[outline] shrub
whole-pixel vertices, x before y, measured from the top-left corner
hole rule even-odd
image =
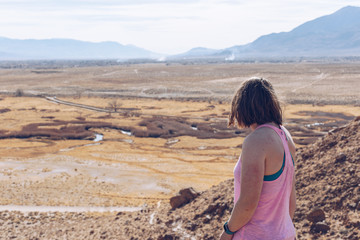
[[[21,89],[17,89],[15,92],[15,97],[20,97],[24,96],[24,91]]]

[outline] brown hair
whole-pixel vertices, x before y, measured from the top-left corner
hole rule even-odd
[[[256,122],[259,125],[270,122],[273,122],[279,125],[283,124],[282,123],[282,110],[279,102],[277,97],[271,84],[268,80],[261,78],[251,78],[243,83],[233,98],[232,102],[231,107],[228,126],[235,125],[235,119],[238,126],[241,127],[249,127]]]

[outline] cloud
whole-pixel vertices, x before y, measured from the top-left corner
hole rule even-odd
[[[55,0],[0,0],[0,6],[6,7],[37,8],[62,8],[83,7],[90,8],[94,7],[118,6],[132,6],[147,5],[170,4],[174,5],[175,4],[193,4],[202,1],[200,0],[150,0],[152,1],[146,0],[63,0],[59,1]]]
[[[137,0],[130,1],[126,0],[114,1],[109,0],[105,1],[87,1],[80,0],[74,1],[64,0],[60,1],[32,0],[14,0],[12,1],[0,1],[0,13],[4,14],[0,16],[0,20],[6,18],[6,22],[10,23],[19,18],[25,20],[26,18],[30,21],[34,21],[45,18],[50,19],[58,18],[58,20],[73,18],[77,21],[101,21],[140,22],[149,21],[190,19],[195,20],[197,17],[195,12],[189,11],[186,8],[192,9],[195,4],[201,1],[173,1],[157,0],[153,1]]]
[[[248,43],[262,35],[274,32],[288,31],[305,22],[321,16],[329,14],[346,5],[356,5],[356,0],[295,0],[291,1],[277,0],[125,0],[6,0],[0,0],[0,23],[1,35],[14,38],[71,38],[92,41],[117,41],[123,44],[132,44],[158,52],[179,53],[199,46],[218,49]]]

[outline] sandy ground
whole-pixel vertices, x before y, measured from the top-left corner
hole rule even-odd
[[[273,64],[267,63],[247,64],[243,63],[195,65],[167,64],[163,63],[155,64],[139,64],[112,66],[44,69],[39,66],[32,68],[24,68],[0,69],[0,92],[7,93],[21,89],[27,94],[69,95],[86,96],[90,95],[103,96],[126,96],[156,98],[187,98],[208,100],[212,99],[224,101],[230,101],[235,91],[240,85],[242,81],[254,76],[267,78],[272,81],[281,99],[287,102],[298,103],[359,104],[358,91],[360,83],[358,77],[360,73],[360,63],[335,63],[331,64],[319,63],[287,63]]]
[[[174,195],[179,189],[191,186],[198,190],[202,191],[231,177],[234,165],[241,151],[241,144],[244,138],[243,134],[237,137],[218,139],[200,139],[195,136],[181,136],[170,138],[137,137],[123,130],[107,128],[91,128],[91,133],[103,135],[102,140],[54,140],[42,137],[36,137],[20,139],[14,138],[0,140],[0,180],[0,187],[3,193],[0,199],[1,205],[88,206],[139,206],[165,200]],[[52,123],[60,121],[72,121],[81,118],[90,121],[99,121],[127,127],[146,128],[138,125],[143,119],[147,119],[153,115],[180,116],[193,123],[220,124],[226,129],[226,113],[229,106],[225,103],[193,102],[169,100],[127,99],[118,99],[122,109],[136,109],[129,112],[134,116],[128,116],[118,113],[111,114],[75,107],[53,103],[42,98],[4,97],[1,103],[3,110],[7,108],[12,110],[0,114],[3,131],[19,131],[25,126],[32,123]],[[303,140],[316,138],[333,124],[337,125],[360,114],[359,107],[334,105],[324,106],[302,105],[286,105],[285,110],[286,125],[291,126],[302,124],[302,128],[294,132],[294,136],[300,144]],[[109,99],[84,97],[79,99],[68,98],[64,100],[100,107],[107,107]],[[59,129],[65,125],[57,126],[40,126],[41,129]],[[315,113],[323,113],[321,118],[314,116]]]

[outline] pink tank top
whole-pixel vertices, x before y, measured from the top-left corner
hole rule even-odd
[[[294,240],[296,236],[296,232],[289,213],[289,205],[292,188],[294,172],[294,167],[290,151],[287,142],[287,138],[282,126],[280,129],[268,124],[264,124],[257,127],[256,129],[263,127],[270,127],[278,134],[282,141],[285,151],[285,164],[281,175],[272,181],[263,181],[262,191],[259,202],[254,214],[248,223],[235,233],[232,239],[237,240],[285,240],[289,239]],[[241,188],[241,155],[234,169],[234,198],[236,204],[240,196]]]

